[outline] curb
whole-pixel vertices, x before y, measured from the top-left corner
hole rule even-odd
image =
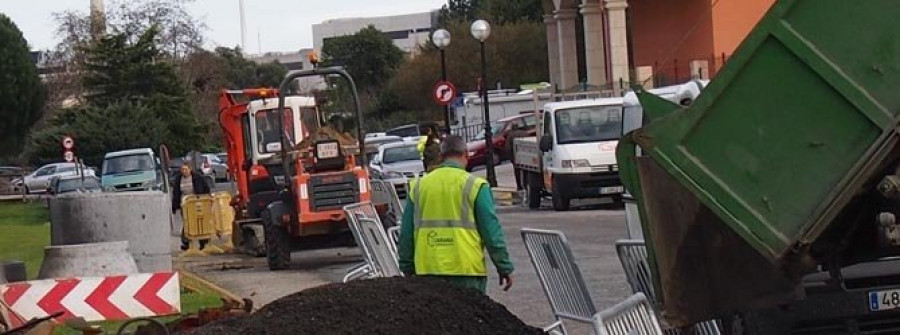
[[[177,270],[180,276],[181,286],[188,290],[194,292],[215,294],[221,297],[222,299],[230,301],[237,304],[237,306],[244,307],[244,299],[232,292],[206,279],[201,276],[187,270],[181,269]]]
[[[522,196],[520,192],[513,188],[496,187],[492,189],[493,195],[496,205],[501,206],[516,206],[522,204]]]

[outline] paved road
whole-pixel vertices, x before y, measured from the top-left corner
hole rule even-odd
[[[542,210],[532,211],[519,207],[505,207],[499,209],[511,256],[517,269],[514,275],[515,287],[509,292],[504,292],[496,286],[496,275],[491,273],[489,295],[504,305],[527,323],[538,326],[548,323],[551,319],[550,308],[530,261],[521,238],[520,229],[525,227],[558,230],[566,234],[597,307],[601,309],[612,305],[628,296],[630,292],[614,249],[614,240],[627,237],[623,211],[619,208],[603,205],[589,204],[568,212],[553,212],[546,203]],[[359,251],[349,248],[337,248],[324,250],[297,252],[292,255],[293,263],[291,270],[273,272],[267,270],[265,259],[239,255],[221,255],[189,259],[179,259],[178,264],[196,272],[239,295],[252,298],[259,307],[282,296],[308,288],[339,281],[349,267],[359,262]],[[511,165],[498,167],[498,181],[501,186],[514,186]],[[223,189],[228,184],[221,184],[216,188]],[[178,245],[173,237],[173,249]]]

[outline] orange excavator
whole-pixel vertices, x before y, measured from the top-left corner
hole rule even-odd
[[[315,97],[297,96],[284,96],[280,92],[287,92],[295,79],[302,77],[321,76],[341,77],[347,81],[355,103],[358,125],[363,123],[355,85],[351,76],[340,66],[288,73],[278,90],[269,88],[222,91],[219,100],[219,121],[224,134],[225,147],[228,154],[227,166],[237,185],[237,192],[232,201],[239,218],[235,221],[234,234],[235,244],[241,250],[260,256],[265,255],[271,270],[288,268],[291,251],[353,244],[342,209],[346,205],[370,200],[369,179],[363,155],[359,155],[359,148],[365,148],[361,128],[356,139],[323,126]]]

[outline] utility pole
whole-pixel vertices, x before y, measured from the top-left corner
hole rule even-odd
[[[246,44],[246,24],[245,19],[244,2],[243,0],[239,0],[240,23],[241,35],[241,45],[242,51],[246,54],[247,45]]]

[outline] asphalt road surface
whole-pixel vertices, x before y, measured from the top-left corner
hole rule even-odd
[[[606,308],[626,298],[630,292],[614,248],[614,240],[627,238],[623,209],[614,206],[574,202],[572,212],[554,212],[545,201],[545,206],[539,210],[530,210],[520,207],[503,207],[498,210],[507,240],[509,251],[516,268],[514,275],[514,287],[508,292],[502,291],[497,285],[497,277],[490,265],[491,271],[488,294],[526,322],[536,326],[544,326],[552,320],[551,310],[523,244],[520,231],[524,227],[563,231],[566,235],[591,295],[598,309]],[[178,264],[203,276],[241,296],[251,298],[258,307],[285,295],[331,282],[339,282],[350,267],[360,262],[360,254],[355,248],[336,248],[322,250],[295,252],[292,256],[292,266],[289,270],[273,272],[268,270],[264,258],[255,258],[243,255],[218,255],[196,258],[177,258]],[[507,164],[497,168],[499,186],[514,186],[511,167]],[[217,190],[226,190],[229,184],[218,184]],[[177,248],[177,239],[173,238],[173,248]],[[481,174],[483,170],[475,172]]]

